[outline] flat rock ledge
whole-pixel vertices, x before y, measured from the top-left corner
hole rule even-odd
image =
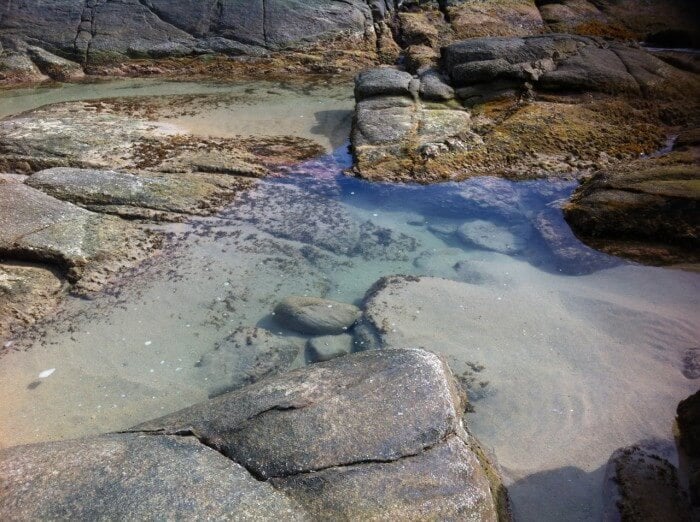
[[[16,447],[0,451],[0,517],[4,519],[89,518],[230,518],[238,520],[471,520],[490,521],[510,519],[505,492],[496,472],[473,437],[462,426],[465,401],[447,365],[434,354],[418,349],[364,351],[280,375],[122,432],[76,440]]]

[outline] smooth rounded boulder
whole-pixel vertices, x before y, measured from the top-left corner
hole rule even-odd
[[[333,335],[345,332],[359,319],[361,312],[359,308],[353,305],[324,299],[316,297],[292,296],[285,299],[276,306],[274,312],[277,321],[289,329],[305,334],[314,335]]]

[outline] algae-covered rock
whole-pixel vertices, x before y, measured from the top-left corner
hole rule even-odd
[[[170,174],[66,168],[59,167],[34,173],[25,181],[28,185],[59,199],[77,204],[95,211],[115,214],[127,217],[149,217],[167,219],[177,219],[184,215],[192,214],[199,215],[208,213],[230,201],[239,190],[248,186],[250,182],[233,176],[219,176],[203,174]]]
[[[0,255],[10,259],[34,261],[54,265],[65,271],[72,282],[80,282],[81,286],[90,287],[92,283],[97,284],[111,272],[132,265],[145,256],[152,247],[148,234],[141,229],[119,219],[94,213],[72,204],[61,201],[21,183],[0,181]]]
[[[617,450],[611,457],[606,470],[606,480],[608,505],[603,520],[620,520],[624,522],[641,520],[650,521],[670,521],[691,522],[690,508],[687,496],[680,483],[677,470],[670,462],[651,448],[637,445]]]
[[[601,171],[580,187],[564,210],[567,221],[578,235],[587,243],[615,254],[628,256],[641,261],[659,264],[699,261],[700,241],[700,155],[698,145],[686,145],[682,142],[672,153],[649,159],[640,159],[612,170]]]
[[[0,342],[20,328],[29,326],[37,321],[48,310],[56,306],[61,296],[64,285],[61,277],[56,271],[44,267],[27,264],[12,264],[0,263]]]
[[[288,328],[305,334],[316,335],[340,334],[348,330],[359,318],[361,314],[359,308],[353,305],[314,297],[293,296],[286,298],[275,307],[275,319]]]

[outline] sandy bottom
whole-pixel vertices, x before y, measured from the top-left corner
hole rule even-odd
[[[594,252],[570,237],[565,239],[586,263],[563,262],[538,238],[531,223],[545,209],[563,223],[557,206],[573,189],[572,183],[524,182],[519,184],[485,178],[430,187],[371,184],[339,175],[350,161],[344,145],[330,155],[297,167],[288,178],[264,182],[216,217],[164,227],[175,235],[178,246],[153,259],[118,285],[91,300],[68,299],[58,315],[16,340],[0,361],[0,447],[118,430],[203,400],[221,385],[220,374],[197,363],[237,327],[260,326],[282,336],[294,335],[278,327],[270,310],[286,295],[315,295],[358,304],[377,278],[395,273],[431,277],[393,289],[372,313],[388,322],[383,341],[392,346],[422,346],[447,355],[457,375],[469,375],[475,412],[468,416],[469,427],[495,453],[506,474],[518,520],[597,520],[602,510],[602,468],[615,448],[650,438],[671,442],[676,403],[697,389],[698,382],[683,375],[683,357],[697,346],[700,275],[685,272],[637,266]],[[489,251],[462,240],[456,230],[462,223],[478,218],[526,235],[525,247],[512,256]],[[305,130],[330,147],[340,131],[315,133],[316,122]],[[239,108],[229,108],[214,127],[226,133]],[[343,101],[337,114],[328,113],[327,128],[343,129]],[[273,118],[288,119],[281,105]],[[197,115],[188,124],[197,128]],[[39,373],[53,369],[47,378]]]

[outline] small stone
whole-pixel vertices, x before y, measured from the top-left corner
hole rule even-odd
[[[308,358],[313,362],[318,362],[327,361],[331,359],[351,353],[353,346],[353,336],[346,334],[335,335],[316,337],[312,338],[307,342]]]

